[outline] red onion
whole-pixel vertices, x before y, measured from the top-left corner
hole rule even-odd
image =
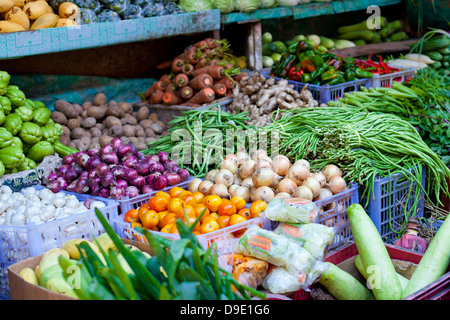
[[[88,171],[88,179],[91,179],[95,177],[98,177],[97,173],[95,168]]]
[[[141,193],[144,194],[148,194],[154,192],[154,189],[151,187],[152,186],[147,184],[145,185],[141,188]]]
[[[125,178],[128,182],[129,181],[134,178],[138,176],[138,174],[136,170],[131,168],[127,168],[126,170],[126,174]]]
[[[177,173],[180,177],[182,182],[183,181],[187,181],[185,180],[189,179],[190,175],[189,171],[186,169],[182,169]]]
[[[88,177],[89,172],[88,171],[84,171],[80,174],[79,178],[87,179]]]
[[[177,165],[176,165],[172,167],[171,170],[173,172],[179,174],[179,172],[183,169]]]
[[[105,154],[113,153],[114,151],[113,147],[110,145],[104,145],[100,150],[100,156],[101,156]]]
[[[139,195],[139,189],[137,187],[133,186],[128,186],[125,190],[125,195],[129,197],[129,198],[133,198]]]
[[[159,164],[160,160],[160,159],[158,155],[154,154],[151,154],[146,156],[146,160],[147,162],[151,161],[158,162]]]
[[[83,203],[86,208],[89,209],[90,209],[90,207],[91,203],[95,200],[92,198],[88,198],[83,202],[85,203]]]
[[[88,170],[94,169],[102,162],[99,156],[95,155],[91,157],[90,158],[85,165],[85,169]]]
[[[88,180],[88,185],[90,188],[94,188],[97,184],[97,186],[100,186],[101,182],[101,178],[97,176],[94,177],[89,179]]]
[[[100,157],[101,161],[105,163],[110,165],[114,165],[118,164],[119,160],[117,154],[115,153],[107,153],[109,154],[104,154]]]
[[[81,178],[77,180],[75,188],[75,192],[83,194],[89,191],[89,186],[87,185],[87,181],[89,181],[85,178]]]
[[[61,177],[56,178],[55,182],[56,181],[59,185],[59,187],[62,191],[63,190],[67,189],[68,185],[68,183],[64,178],[60,176]]]
[[[134,168],[138,161],[136,157],[135,156],[130,154],[122,159],[122,165],[123,165],[130,168]]]
[[[57,170],[60,175],[64,175],[70,168],[71,167],[67,164],[64,164],[60,166]]]
[[[159,152],[157,156],[159,157],[159,162],[165,162],[169,160],[169,157],[167,153],[162,151],[160,152]]]
[[[87,151],[87,154],[91,157],[95,156],[99,156],[100,154],[100,150],[98,149],[91,149]]]
[[[114,175],[110,171],[106,173],[101,177],[101,183],[103,187],[107,187],[112,186],[115,182]]]
[[[99,197],[108,198],[110,197],[110,189],[108,188],[101,187],[97,194]]]
[[[75,163],[74,162],[71,166],[71,169],[72,167],[79,176],[84,170],[81,166]]]
[[[81,154],[77,161],[77,162],[80,166],[84,168],[87,162],[89,161],[90,157],[87,153],[85,154]]]
[[[67,164],[69,165],[73,163],[74,161],[75,163],[76,158],[74,154],[71,154],[64,156],[62,162],[64,163],[62,164]]]
[[[180,183],[181,181],[181,179],[179,175],[175,173],[166,173],[168,174],[164,175],[167,180],[167,185],[169,186],[173,186]]]
[[[135,170],[137,171],[139,175],[144,176],[148,175],[150,172],[150,166],[147,162],[143,161],[139,161],[134,167]]]
[[[154,173],[158,175],[155,177],[154,178],[152,182],[152,187],[157,190],[160,190],[166,187],[167,185],[167,181],[166,177],[165,177],[161,174]]]
[[[59,183],[55,180],[53,180],[49,181],[46,185],[46,188],[50,189],[53,193],[56,193],[60,191],[61,190],[60,187]]]
[[[119,150],[119,149],[122,145],[122,141],[120,140],[121,139],[116,137],[111,140],[110,144],[115,151]]]
[[[150,164],[150,173],[154,173],[157,172],[162,173],[164,170],[164,168],[162,164],[160,163],[156,163],[156,162],[152,164]]]
[[[138,176],[134,178],[129,180],[130,184],[139,188],[141,188],[145,185],[146,181],[146,179],[142,176]]]
[[[123,178],[127,177],[126,176],[127,167],[120,165],[115,165],[111,170],[111,171],[114,175],[116,179]]]
[[[73,168],[69,168],[69,170],[64,174],[64,178],[67,182],[71,182],[77,179],[79,175],[76,171],[75,168],[71,167]]]
[[[71,192],[75,192],[76,184],[77,184],[77,180],[75,180],[71,182],[66,189],[66,190]]]
[[[51,181],[56,179],[60,176],[59,174],[55,172],[51,172],[48,177],[48,181]]]
[[[178,166],[176,162],[173,160],[169,160],[165,162],[164,163],[163,165],[166,170],[171,171],[174,166]]]
[[[97,174],[101,177],[105,174],[105,173],[110,172],[110,168],[107,164],[103,163],[102,163],[98,165],[96,169]]]
[[[121,188],[116,187],[118,186],[112,186],[110,190],[110,197],[114,199],[121,199],[124,195],[125,197],[125,189]]]
[[[132,144],[128,143],[130,144],[123,145],[118,149],[117,153],[120,158],[122,158],[129,155],[133,154],[133,148]]]
[[[138,160],[144,160],[145,159],[145,155],[143,153],[139,152],[138,152],[136,157],[137,157]]]
[[[128,183],[127,181],[123,179],[120,179],[116,181],[116,186],[120,188],[126,188],[128,187]]]

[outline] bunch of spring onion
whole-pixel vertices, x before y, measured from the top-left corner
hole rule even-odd
[[[430,199],[432,191],[438,200],[440,192],[448,193],[446,177],[450,177],[450,171],[436,154],[425,144],[416,130],[410,123],[393,114],[367,111],[365,107],[348,106],[343,104],[339,107],[331,106],[317,108],[297,109],[285,112],[284,116],[265,129],[271,131],[276,130],[280,131],[280,153],[287,155],[293,162],[303,158],[309,160],[315,170],[319,170],[331,163],[341,168],[345,181],[359,183],[362,187],[362,199],[366,199],[366,206],[370,196],[374,198],[373,187],[376,179],[387,177],[398,173],[403,174],[410,181],[413,188],[408,196],[414,195],[414,201],[412,207],[404,208],[405,222],[411,214],[415,214],[422,192],[426,200]],[[423,166],[427,168],[427,187],[423,188],[421,183]]]
[[[246,122],[250,120],[248,112],[244,112],[234,115],[230,113],[222,111],[219,104],[215,103],[207,108],[198,110],[185,111],[182,116],[175,117],[169,124],[170,128],[170,134],[154,142],[148,144],[148,149],[141,151],[145,154],[153,154],[161,152],[165,152],[169,154],[173,160],[177,162],[179,166],[186,169],[193,175],[197,177],[203,177],[211,170],[223,161],[225,154],[234,153],[238,145],[245,145],[248,141],[245,132],[250,129],[254,130],[254,127],[246,125]]]

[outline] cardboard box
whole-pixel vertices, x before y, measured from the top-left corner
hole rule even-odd
[[[34,269],[40,262],[42,255],[39,255],[16,263],[8,267],[8,274],[10,290],[10,299],[13,300],[79,300],[69,296],[53,292],[42,287],[29,283],[20,276],[19,273],[23,268],[28,267]],[[140,242],[134,242],[127,239],[123,239],[124,244],[132,244],[142,250],[152,255],[153,253],[150,246],[148,244]]]

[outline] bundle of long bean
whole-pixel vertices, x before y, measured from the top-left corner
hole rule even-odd
[[[185,168],[195,177],[202,177],[223,160],[223,156],[230,153],[234,153],[238,144],[248,143],[248,141],[240,141],[240,139],[246,139],[246,131],[250,129],[256,130],[254,126],[245,125],[249,118],[249,112],[244,112],[234,115],[230,113],[222,111],[220,106],[216,103],[205,109],[185,111],[182,116],[175,117],[169,124],[169,135],[149,144],[148,149],[141,151],[145,154],[153,154],[162,151],[172,155],[172,159],[176,161],[180,167]],[[233,139],[231,145],[229,138],[232,136],[227,133],[230,129]]]
[[[302,158],[309,160],[314,167],[319,170],[329,164],[334,164],[340,167],[343,172],[343,176],[346,181],[356,182],[363,186],[362,193],[363,198],[369,199],[369,195],[373,195],[373,184],[376,178],[391,176],[396,173],[401,173],[414,184],[414,204],[408,211],[405,207],[405,215],[409,216],[411,212],[415,212],[421,191],[428,200],[432,191],[438,200],[440,192],[444,192],[448,194],[446,177],[450,177],[450,171],[436,154],[425,144],[416,130],[411,124],[395,115],[377,112],[368,112],[365,107],[348,106],[343,104],[339,107],[330,106],[319,108],[299,109],[293,110],[270,126],[264,129],[271,131],[277,130],[281,132],[280,139],[280,151],[294,161]],[[423,189],[421,184],[422,170],[422,165],[427,165],[427,188]]]

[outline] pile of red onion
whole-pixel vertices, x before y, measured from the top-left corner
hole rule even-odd
[[[145,155],[137,150],[132,143],[123,145],[119,138],[114,138],[111,142],[100,149],[92,149],[85,152],[81,151],[64,157],[63,164],[49,175],[46,187],[56,193],[63,190],[107,198],[120,199],[126,196],[130,198],[179,184],[190,177],[188,170],[180,168],[175,161],[171,160],[166,152],[161,152],[157,154]]]

